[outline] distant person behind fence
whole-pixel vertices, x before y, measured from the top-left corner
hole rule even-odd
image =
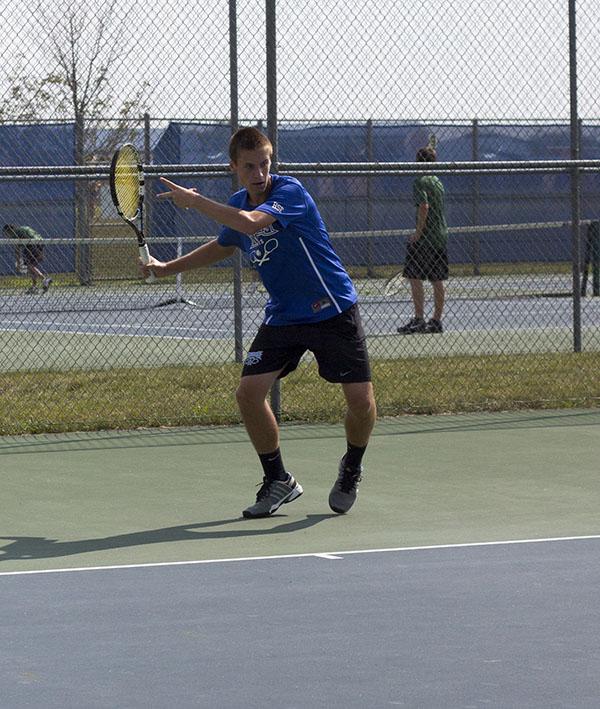
[[[444,194],[443,184],[437,176],[426,174],[416,178],[413,184],[414,203],[417,210],[415,233],[409,237],[403,274],[410,283],[415,316],[405,325],[398,328],[398,333],[405,335],[420,333],[443,333],[442,319],[445,297],[444,281],[448,279],[447,227],[445,215]],[[426,322],[424,317],[425,299],[423,280],[428,280],[432,283],[434,300],[432,317]],[[433,162],[437,159],[433,135],[429,145],[419,150],[416,155],[416,162]]]
[[[27,226],[19,226],[12,224],[5,224],[3,228],[3,233],[6,238],[19,239],[34,243],[19,244],[16,248],[16,261],[23,264],[32,280],[32,284],[26,293],[34,293],[38,292],[38,281],[41,281],[42,287],[42,291],[46,292],[52,283],[52,279],[44,274],[40,267],[44,251],[43,237],[36,231],[32,228]]]

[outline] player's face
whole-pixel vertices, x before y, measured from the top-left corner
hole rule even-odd
[[[252,150],[239,150],[236,161],[231,163],[232,170],[237,174],[240,185],[246,189],[251,197],[259,197],[268,191],[270,184],[271,150],[270,146],[265,146]]]

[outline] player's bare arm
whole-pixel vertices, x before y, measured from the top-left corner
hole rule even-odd
[[[413,243],[419,240],[422,236],[425,229],[426,222],[429,209],[429,204],[425,202],[419,205],[417,216],[417,224],[415,233],[408,239]]]
[[[140,262],[140,270],[146,277],[151,270],[158,277],[162,277],[175,274],[196,268],[208,266],[218,262],[232,255],[235,250],[233,246],[227,247],[221,246],[216,239],[214,239],[187,254],[167,262],[161,262],[150,255],[150,261],[145,265]]]
[[[161,176],[161,180],[168,190],[157,195],[158,199],[171,199],[176,206],[187,209],[194,209],[221,224],[237,231],[250,235],[273,223],[276,219],[271,215],[257,210],[249,211],[242,210],[212,200],[200,194],[197,190],[183,187]]]

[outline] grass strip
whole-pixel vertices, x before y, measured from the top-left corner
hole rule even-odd
[[[192,425],[221,425],[241,422],[234,395],[240,372],[240,364],[208,366],[75,372],[19,372],[0,375],[0,435]],[[596,353],[563,353],[376,360],[371,364],[379,415],[430,414],[524,409],[594,407],[600,406],[600,355]],[[301,363],[297,371],[282,381],[282,421],[337,422],[342,420],[345,406],[341,387],[324,382],[318,375],[315,363]]]

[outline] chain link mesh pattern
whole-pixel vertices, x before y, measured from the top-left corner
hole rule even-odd
[[[0,10],[6,30],[0,86],[0,221],[30,227],[43,237],[42,274],[31,273],[31,251],[39,246],[25,233],[18,241],[6,230],[0,237],[0,346],[1,432],[238,421],[233,394],[243,356],[261,320],[266,295],[249,263],[236,260],[148,285],[137,276],[135,240],[110,201],[107,166],[117,145],[132,141],[144,156],[148,181],[144,229],[153,254],[164,259],[189,251],[219,233],[216,223],[156,201],[158,173],[224,202],[234,187],[227,165],[227,143],[234,125],[256,125],[275,136],[280,171],[299,176],[316,200],[336,248],[359,290],[381,414],[599,402],[598,352],[600,348],[599,246],[600,160],[600,7],[591,0],[425,2],[409,6],[389,0],[349,3],[336,0],[216,0],[196,6],[166,2],[152,7],[138,0],[83,2],[40,0],[28,6],[9,0]],[[437,174],[445,186],[450,272],[441,333],[404,336],[397,332],[415,313],[407,281],[389,282],[404,268],[407,238],[415,231],[415,154],[433,135],[437,138]],[[283,419],[338,418],[344,403],[318,377],[309,353],[295,374],[282,382],[281,415]],[[432,314],[433,294],[426,283],[426,317]],[[569,30],[576,28],[576,42],[569,44]]]

